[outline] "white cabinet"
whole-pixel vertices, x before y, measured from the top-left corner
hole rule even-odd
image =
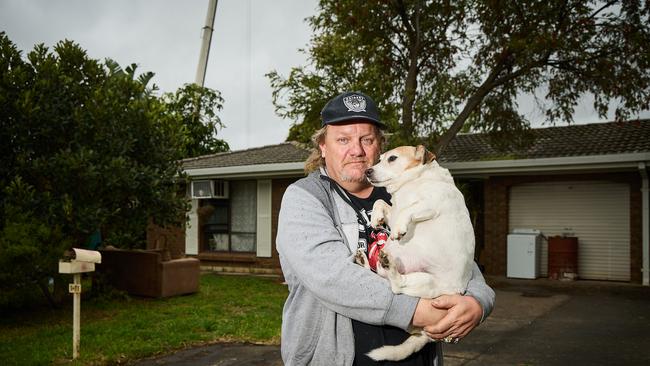
[[[507,277],[512,278],[534,279],[539,277],[540,273],[540,260],[539,256],[542,236],[540,230],[530,229],[516,229],[511,233],[507,235]]]

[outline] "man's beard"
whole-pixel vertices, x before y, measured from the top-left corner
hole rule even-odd
[[[364,183],[369,182],[366,176],[364,175],[360,177],[354,177],[350,176],[343,174],[345,175],[341,175],[341,180],[344,182],[348,182],[348,183],[352,182],[357,183]]]
[[[365,174],[365,170],[369,167],[365,167],[367,168],[357,174],[354,175],[343,172],[341,173],[340,178],[343,182],[352,183],[367,183],[369,182]]]

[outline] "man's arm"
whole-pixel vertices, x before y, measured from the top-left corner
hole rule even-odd
[[[488,286],[476,263],[473,264],[472,276],[468,284],[466,294],[476,299],[482,308],[482,312],[480,322],[483,322],[493,310],[495,299],[495,293],[493,289]]]

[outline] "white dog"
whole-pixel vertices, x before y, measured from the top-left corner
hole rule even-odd
[[[474,252],[474,234],[469,214],[462,194],[456,187],[448,170],[439,166],[434,155],[421,146],[402,146],[382,154],[379,162],[367,171],[368,178],[373,185],[386,188],[392,196],[392,207],[382,200],[376,201],[373,207],[371,224],[374,228],[385,222],[391,229],[390,241],[380,254],[380,265],[376,266],[379,274],[389,279],[393,292],[424,298],[434,298],[444,294],[464,294],[471,275]],[[411,337],[400,345],[379,347],[367,355],[375,360],[401,360],[423,348],[430,340],[422,330],[414,330]],[[360,258],[361,264],[367,266],[364,258]]]

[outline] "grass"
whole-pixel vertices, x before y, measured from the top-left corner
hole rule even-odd
[[[0,365],[34,365],[55,364],[88,365],[122,364],[133,360],[206,343],[230,341],[279,344],[282,306],[287,295],[287,288],[276,280],[256,277],[203,274],[201,280],[200,292],[196,294],[165,299],[125,298],[117,300],[83,299],[81,303],[81,339],[79,359],[72,363],[72,307],[70,303],[61,309],[6,315],[0,319]]]

